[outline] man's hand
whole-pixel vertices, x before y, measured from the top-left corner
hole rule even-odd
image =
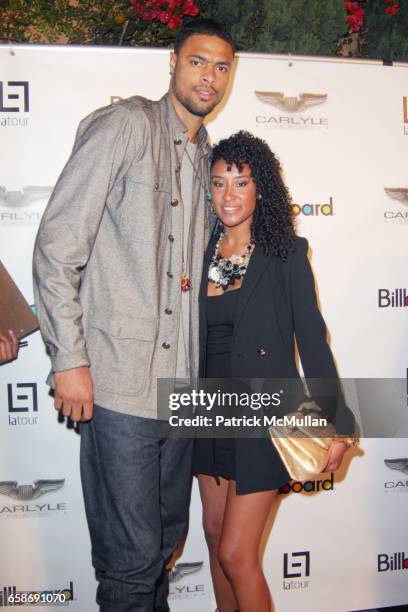
[[[334,440],[331,445],[329,451],[328,463],[322,472],[329,472],[338,470],[342,462],[343,457],[345,453],[348,449],[348,445],[343,442],[338,440]]]
[[[0,331],[0,362],[5,361],[11,361],[17,357],[19,340],[16,335],[11,329],[6,333]]]
[[[63,415],[69,417],[74,421],[86,421],[91,419],[93,415],[93,405],[94,401],[93,392],[93,383],[88,366],[81,367],[54,373],[55,387],[55,394],[54,405],[57,410],[62,410]]]

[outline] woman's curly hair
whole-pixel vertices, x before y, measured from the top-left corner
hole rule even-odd
[[[251,228],[251,237],[256,245],[260,246],[266,254],[271,254],[285,261],[289,253],[293,249],[295,232],[294,225],[294,216],[292,211],[290,195],[282,179],[280,163],[265,141],[245,131],[241,131],[221,141],[213,148],[212,165],[222,158],[229,165],[235,165],[241,173],[244,162],[249,165],[252,176],[255,180],[257,196],[262,196],[257,200]]]

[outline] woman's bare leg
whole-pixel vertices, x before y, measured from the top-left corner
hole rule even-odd
[[[228,489],[228,481],[220,477],[220,485],[217,484],[213,476],[198,474],[198,480],[203,509],[203,524],[205,536],[209,551],[210,566],[214,591],[219,612],[235,612],[238,607],[236,599],[230,583],[220,565],[218,558],[226,502]]]
[[[277,490],[273,490],[242,495],[236,495],[236,481],[229,481],[227,497],[222,530],[221,542],[218,549],[219,562],[231,584],[238,603],[239,612],[271,612],[272,604],[270,592],[263,572],[259,550],[261,537],[271,508],[277,497]]]

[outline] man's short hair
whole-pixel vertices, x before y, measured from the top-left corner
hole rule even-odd
[[[215,36],[222,39],[231,46],[233,53],[236,51],[234,42],[226,26],[222,23],[210,18],[198,18],[190,21],[183,25],[175,38],[174,45],[174,51],[177,55],[185,42],[190,36],[197,34],[211,36]]]

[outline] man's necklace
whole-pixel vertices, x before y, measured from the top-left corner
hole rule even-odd
[[[207,202],[211,201],[212,197],[210,191],[205,186],[202,179],[201,172],[199,174],[199,168],[196,166],[189,153],[187,147],[185,149],[185,153],[190,162],[191,165],[193,170],[193,179],[197,178],[203,190],[206,194],[206,198]]]
[[[214,283],[216,288],[221,288],[225,291],[230,285],[234,285],[235,281],[245,276],[252,251],[253,251],[254,245],[253,241],[248,244],[243,255],[233,255],[228,259],[223,257],[219,251],[220,245],[224,237],[224,232],[221,233],[215,247],[214,255],[210,264],[208,274],[208,280]]]

